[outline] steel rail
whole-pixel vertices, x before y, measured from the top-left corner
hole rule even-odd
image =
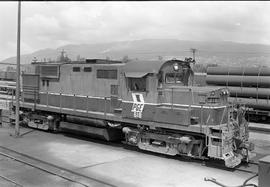
[[[59,174],[52,172],[48,170],[35,165],[22,160],[14,157],[5,153],[1,152],[0,151],[0,155],[7,157],[14,160],[18,162],[20,162],[27,165],[40,170],[45,172],[59,177],[72,182],[77,183],[83,186],[88,187],[89,187],[89,186],[78,181],[76,181],[74,180]]]
[[[16,151],[10,149],[2,146],[0,146],[0,149],[5,150],[7,151],[5,152],[13,152],[13,153],[31,160],[36,161],[40,163],[57,169],[63,171],[65,171],[74,175],[77,176],[100,183],[107,186],[116,187],[116,186],[100,180],[98,179],[93,178],[65,168],[52,164],[47,162],[30,156]],[[72,182],[77,183],[83,186],[88,187],[89,187],[89,185],[72,179],[67,177],[62,174],[60,174],[56,173],[44,168],[28,162],[16,157],[1,151],[0,150],[0,155],[7,157],[35,168],[45,172],[59,177]]]
[[[0,178],[1,178],[11,183],[15,184],[15,186],[18,186],[22,187],[24,186],[18,183],[13,180],[1,175],[0,174]]]
[[[237,168],[235,168],[235,170],[247,173],[255,174],[258,173],[258,169],[257,172],[243,169]],[[254,165],[258,167],[259,164],[255,162],[248,162],[249,165]]]

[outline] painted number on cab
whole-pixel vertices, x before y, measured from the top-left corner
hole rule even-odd
[[[133,106],[132,107],[131,112],[133,112],[135,118],[142,118],[142,114],[144,107],[144,99],[142,94],[140,93],[132,93],[133,102]]]

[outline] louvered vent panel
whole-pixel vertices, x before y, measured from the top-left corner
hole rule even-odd
[[[59,78],[59,66],[40,66],[40,71],[41,69],[40,73],[41,77],[46,78]]]

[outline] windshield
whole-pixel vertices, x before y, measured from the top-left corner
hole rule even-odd
[[[165,82],[168,83],[183,83],[183,78],[182,73],[166,73],[165,78]]]

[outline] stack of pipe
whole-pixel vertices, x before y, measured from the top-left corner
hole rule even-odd
[[[230,96],[231,96],[230,100],[235,102],[242,103],[246,104],[246,105],[255,109],[270,110],[270,67],[225,67],[219,66],[217,67],[209,67],[207,70],[206,83],[209,85],[222,86],[226,86],[230,91]]]

